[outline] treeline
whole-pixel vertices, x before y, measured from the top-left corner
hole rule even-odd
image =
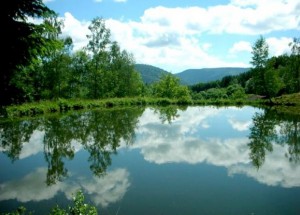
[[[41,100],[48,100],[60,98],[86,98],[95,99],[115,97],[135,96],[140,95],[143,85],[140,75],[134,70],[134,61],[133,56],[120,48],[117,42],[111,40],[110,35],[110,31],[106,28],[104,20],[100,18],[94,18],[89,26],[90,34],[88,35],[89,41],[87,46],[75,52],[72,51],[72,38],[68,37],[60,39],[60,31],[62,24],[55,18],[51,24],[56,26],[56,33],[49,36],[55,39],[54,42],[45,47],[48,51],[34,59],[28,66],[24,66],[18,70],[12,78],[10,83],[19,91],[14,97],[14,102],[32,101]]]
[[[63,37],[62,34],[63,21],[59,19],[57,14],[46,7],[41,0],[35,0],[31,2],[20,0],[25,4],[18,4],[15,2],[11,2],[7,9],[8,23],[11,23],[12,28],[20,26],[24,26],[15,32],[9,32],[7,39],[9,46],[5,47],[9,54],[3,64],[6,67],[1,74],[1,105],[14,104],[44,100],[56,100],[61,98],[68,99],[97,99],[131,97],[143,96],[158,97],[166,97],[172,99],[190,99],[190,94],[187,87],[181,86],[178,78],[167,73],[161,77],[158,82],[150,86],[146,86],[142,80],[141,75],[135,69],[135,63],[133,55],[120,48],[119,44],[111,39],[111,31],[106,27],[104,19],[98,17],[94,18],[88,28],[90,33],[87,36],[88,44],[80,50],[73,51],[73,42],[71,37]],[[39,17],[43,22],[39,24],[34,24],[27,21],[28,17]],[[24,56],[14,56],[12,52],[16,52],[16,46]],[[29,28],[32,31],[26,32]]]
[[[264,38],[261,36],[255,43],[252,48],[252,59],[251,63],[253,66],[249,71],[235,76],[228,76],[216,81],[205,83],[199,83],[190,87],[194,99],[225,98],[242,98],[246,96],[246,94],[254,94],[262,96],[268,99],[285,94],[288,94],[300,92],[300,38],[295,38],[291,44],[290,42],[291,53],[273,57],[269,57],[269,48]]]
[[[64,98],[84,98],[95,99],[117,97],[128,97],[140,95],[143,89],[143,83],[139,74],[134,69],[134,59],[131,54],[121,49],[117,42],[112,40],[110,30],[106,27],[103,19],[98,17],[92,20],[91,24],[89,25],[88,44],[80,50],[74,52],[72,38],[62,36],[63,21],[59,19],[57,14],[44,5],[43,0],[35,0],[31,1],[23,0],[18,1],[13,1],[4,6],[3,12],[5,17],[4,22],[10,27],[6,35],[4,50],[5,54],[2,59],[3,71],[0,76],[1,82],[1,105]],[[31,18],[39,18],[42,22],[38,24],[28,21],[29,16]]]
[[[0,89],[0,106],[11,104],[44,100],[56,100],[60,98],[92,99],[115,98],[143,96],[161,97],[186,101],[206,99],[243,99],[248,94],[257,94],[269,98],[286,93],[300,92],[300,39],[295,39],[290,45],[292,54],[269,58],[269,48],[264,38],[260,37],[253,46],[251,63],[254,67],[247,72],[237,76],[227,76],[221,80],[204,84],[200,83],[189,88],[180,84],[179,78],[167,73],[163,74],[156,83],[149,85],[144,84],[140,74],[135,69],[134,57],[125,50],[121,49],[117,42],[112,40],[110,31],[105,25],[105,21],[98,17],[94,18],[89,26],[88,43],[85,47],[74,52],[72,37],[62,37],[63,22],[59,19],[57,14],[45,6],[42,0],[19,0],[19,2],[13,1],[6,5],[4,10],[6,17],[3,21],[10,27],[5,35],[4,55],[2,59],[3,71],[0,75],[1,84]],[[43,21],[39,24],[28,22],[28,17],[39,18]]]

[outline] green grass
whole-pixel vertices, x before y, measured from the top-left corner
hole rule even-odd
[[[26,103],[19,105],[12,105],[5,108],[5,112],[7,118],[30,117],[44,114],[55,113],[61,113],[71,111],[94,109],[105,108],[138,106],[161,105],[209,105],[224,106],[233,105],[238,106],[249,105],[254,106],[265,105],[269,105],[269,100],[259,99],[261,98],[253,99],[249,99],[250,97],[246,99],[219,99],[197,100],[175,99],[162,98],[144,97],[136,97],[132,98],[113,98],[97,100],[86,100],[64,99],[60,99],[53,101],[43,101],[30,103]],[[281,96],[273,99],[274,105],[282,108],[283,109],[287,107],[287,106],[292,107],[297,111],[300,112],[300,93]]]
[[[135,106],[143,106],[156,104],[157,105],[163,105],[180,104],[184,102],[177,100],[173,100],[165,98],[151,98],[137,97],[135,98],[116,98],[97,100],[77,100],[71,99],[69,100],[65,99],[61,99],[54,101],[43,101],[30,103],[26,103],[19,105],[12,105],[5,108],[6,115],[8,118],[12,118],[28,116],[34,116],[38,115],[51,113],[55,113],[59,112],[60,113],[69,111],[74,110],[79,110],[94,109],[103,108]]]

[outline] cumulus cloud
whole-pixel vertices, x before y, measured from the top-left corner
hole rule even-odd
[[[90,32],[88,29],[89,24],[90,26],[90,22],[82,21],[77,20],[71,13],[67,12],[66,12],[62,18],[64,21],[64,25],[62,30],[63,36],[71,36],[72,40],[73,38],[74,51],[81,49],[87,45],[88,41],[86,36],[91,33]]]
[[[45,184],[47,172],[46,168],[38,168],[33,172],[26,175],[22,178],[18,180],[9,181],[4,183],[0,184],[0,200],[4,200],[15,199],[21,202],[38,201],[46,200],[54,197],[58,191],[62,189],[62,183],[60,182],[53,186],[48,186]]]
[[[71,182],[59,182],[51,186],[47,186],[45,182],[45,177],[47,173],[47,168],[39,168],[34,171],[17,180],[10,181],[0,184],[0,200],[6,200],[15,199],[21,202],[39,201],[51,199],[59,192],[63,192],[69,200],[75,192],[80,189],[89,194],[94,204],[105,207],[112,203],[119,201],[125,194],[130,186],[129,173],[126,169],[116,169],[107,173],[107,174],[102,177],[94,177],[90,178],[80,177],[76,178]]]
[[[251,120],[247,121],[242,121],[235,119],[231,118],[227,121],[230,123],[233,128],[234,129],[238,131],[247,131],[250,127],[251,124],[252,126],[252,122]]]
[[[135,57],[137,63],[153,64],[161,67],[171,72],[179,72],[185,69],[190,68],[233,66],[248,67],[250,59],[227,58],[227,54],[236,54],[239,52],[250,52],[251,45],[246,41],[242,41],[232,44],[232,48],[228,48],[228,53],[223,53],[217,56],[212,54],[209,50],[218,50],[218,46],[214,46],[213,42],[208,42],[203,39],[212,35],[220,36],[226,34],[242,36],[245,35],[251,35],[255,36],[280,31],[295,30],[300,29],[300,3],[296,0],[290,0],[286,1],[280,0],[268,0],[264,1],[252,0],[233,0],[228,4],[212,6],[207,8],[199,7],[170,8],[160,6],[146,9],[138,21],[109,19],[105,22],[111,30],[112,36],[122,47],[132,53]],[[64,34],[72,36],[76,50],[87,44],[87,40],[86,36],[89,32],[87,29],[89,22],[80,22],[69,13],[65,13],[64,17],[66,21],[65,26],[63,30]],[[276,55],[287,50],[285,45],[279,45],[279,41],[284,43],[291,38],[275,38],[269,41],[273,45],[270,52]]]
[[[256,180],[261,183],[272,186],[293,187],[300,186],[300,166],[296,166],[287,159],[285,155],[289,147],[274,144],[272,153],[267,153],[264,165],[258,170],[252,165],[249,156],[250,151],[248,145],[249,141],[248,137],[242,135],[238,137],[237,132],[248,130],[251,123],[251,115],[245,116],[241,116],[239,111],[233,108],[226,109],[194,108],[194,107],[185,112],[179,112],[179,117],[174,120],[171,124],[161,124],[158,113],[147,108],[140,121],[140,125],[136,132],[138,137],[136,142],[130,148],[140,149],[144,159],[152,163],[160,164],[173,163],[186,163],[191,164],[206,163],[227,168],[229,175],[240,174],[244,174]],[[230,132],[232,136],[227,135],[222,138],[221,132],[217,135],[213,127],[205,127],[201,125],[210,124],[210,119],[226,116],[229,125],[223,124],[222,130],[226,130],[228,126],[232,126],[236,132]],[[252,109],[247,108],[247,111],[253,113]],[[215,136],[204,135],[210,133],[214,134]]]
[[[285,153],[288,151],[288,147],[275,144],[273,144],[273,150],[271,153],[267,153],[264,165],[258,170],[248,165],[239,165],[233,166],[229,168],[229,174],[244,174],[255,179],[261,183],[266,184],[270,186],[280,186],[288,188],[293,187],[300,187],[300,166],[292,163],[285,157]]]
[[[20,159],[24,159],[24,158],[32,156],[41,152],[43,152],[44,149],[43,140],[45,132],[43,131],[35,130],[32,134],[30,138],[28,143],[23,143],[23,146],[19,157]]]
[[[235,43],[234,43],[232,47],[229,51],[229,53],[234,54],[236,54],[240,52],[251,52],[252,50],[252,46],[250,42],[244,41],[240,41]]]
[[[293,39],[291,38],[283,37],[279,38],[272,37],[268,38],[267,37],[266,41],[269,46],[269,51],[271,56],[278,56],[284,54],[289,54],[291,52],[291,48],[289,47],[289,43],[293,41]]]
[[[96,205],[101,205],[102,207],[106,207],[111,203],[116,202],[122,199],[125,194],[130,186],[129,177],[129,172],[125,169],[117,169],[115,170],[110,172],[102,178],[93,177],[93,179],[91,180],[85,179],[81,184],[84,189],[91,197],[93,201]]]

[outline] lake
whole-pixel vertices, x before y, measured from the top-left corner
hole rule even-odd
[[[66,208],[72,201],[72,196],[78,189],[84,192],[86,202],[96,206],[100,215],[133,215],[137,214],[150,215],[190,215],[194,214],[209,215],[221,214],[226,215],[300,215],[300,116],[281,114],[271,109],[261,109],[248,106],[240,107],[214,107],[210,106],[190,107],[175,107],[171,106],[155,108],[125,108],[69,113],[62,115],[45,116],[31,119],[0,122],[0,213],[11,211],[22,205],[36,214],[45,214],[57,204]]]

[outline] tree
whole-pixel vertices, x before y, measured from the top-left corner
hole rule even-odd
[[[1,63],[2,69],[0,76],[0,81],[1,85],[0,88],[1,98],[0,105],[6,105],[16,100],[15,95],[18,95],[18,89],[10,82],[16,73],[17,74],[22,66],[27,66],[40,54],[45,51],[44,47],[48,40],[45,36],[44,32],[50,30],[48,25],[44,23],[40,24],[36,24],[28,22],[28,18],[41,18],[43,19],[55,16],[54,12],[44,5],[43,0],[34,0],[30,1],[26,0],[11,0],[2,5],[1,10],[2,24],[6,27],[4,36],[2,50],[5,54],[1,57],[2,61]]]
[[[68,91],[69,97],[74,98],[86,98],[88,94],[88,86],[87,81],[88,83],[89,72],[88,68],[89,58],[87,53],[83,50],[78,50],[80,51],[75,52],[72,56],[70,68],[70,75],[68,85]]]
[[[104,82],[105,75],[105,71],[107,71],[108,56],[107,49],[110,42],[110,30],[106,28],[104,20],[101,18],[97,17],[92,20],[92,22],[89,27],[90,33],[87,37],[89,40],[87,47],[88,52],[92,53],[91,59],[92,57],[90,68],[90,78],[89,76],[90,90],[91,90],[90,95],[91,98],[99,98],[103,97],[103,93],[105,89]]]
[[[294,92],[299,92],[300,90],[300,37],[298,38],[294,38],[292,43],[290,43],[291,50],[292,52],[290,60],[291,69],[290,67],[291,80],[292,80],[291,86]]]
[[[264,37],[260,36],[261,37],[257,40],[252,48],[252,61],[250,62],[254,67],[256,69],[263,69],[265,66],[268,59],[269,52],[269,48]]]
[[[154,84],[154,95],[158,97],[174,99],[187,99],[189,100],[191,98],[190,95],[188,88],[185,86],[180,85],[180,79],[175,76],[171,74],[164,74],[157,83]]]
[[[44,82],[45,84],[43,88],[42,93],[43,93],[42,98],[47,99],[51,99],[55,98],[55,99],[63,97],[68,97],[68,79],[70,79],[70,69],[71,61],[72,39],[68,37],[64,39],[59,39],[57,34],[57,45],[49,53],[43,60]]]
[[[88,80],[90,92],[89,95],[92,98],[101,98],[116,97],[135,96],[141,94],[143,84],[140,75],[134,70],[134,60],[132,55],[124,50],[121,49],[117,42],[110,40],[110,31],[106,28],[104,20],[101,18],[95,18],[89,27],[91,34],[87,36],[90,40],[86,49],[91,53],[90,71],[90,75]]]
[[[277,94],[282,87],[281,81],[279,78],[278,70],[274,69],[274,63],[272,59],[268,59],[268,45],[265,40],[261,35],[260,38],[257,40],[252,48],[253,49],[252,54],[252,59],[251,64],[255,67],[251,69],[253,73],[253,78],[251,79],[252,83],[251,83],[254,88],[255,92],[255,93],[264,95],[267,98],[272,102],[271,98],[277,95]]]

